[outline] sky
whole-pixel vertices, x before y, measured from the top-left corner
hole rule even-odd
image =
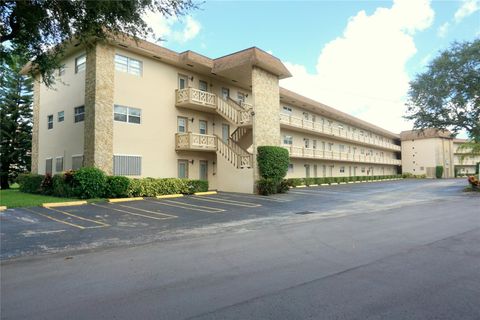
[[[207,1],[200,8],[183,17],[166,19],[158,14],[148,14],[145,18],[154,31],[157,38],[166,39],[158,44],[179,52],[192,50],[212,58],[218,57],[254,46],[258,47],[281,59],[293,76],[280,81],[281,86],[394,132],[411,129],[413,125],[402,118],[406,110],[405,104],[410,81],[418,74],[426,70],[428,63],[455,41],[471,41],[480,37],[480,0],[436,1],[422,0],[366,1],[326,1],[322,0],[304,1]]]

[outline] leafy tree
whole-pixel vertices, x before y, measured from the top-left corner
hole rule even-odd
[[[33,61],[44,82],[48,85],[54,84],[53,70],[59,67],[59,59],[63,52],[66,41],[75,38],[83,44],[88,45],[92,39],[101,39],[109,35],[128,34],[134,37],[145,36],[153,33],[143,19],[143,15],[150,11],[159,13],[166,17],[174,15],[182,15],[198,6],[191,0],[116,0],[102,1],[80,0],[52,0],[48,1],[28,0],[2,0],[0,4],[0,53],[4,59],[11,53],[10,47],[6,44],[10,42],[26,53],[29,59]]]
[[[441,129],[449,129],[455,134],[462,130],[466,131],[472,143],[480,143],[480,39],[471,42],[453,43],[451,47],[444,51],[429,64],[427,71],[417,75],[410,85],[409,96],[407,104],[407,112],[405,119],[414,120],[414,129],[423,129],[431,127]]]
[[[31,149],[32,131],[31,123],[32,119],[32,92],[33,86],[31,77],[20,75],[20,70],[27,61],[26,57],[17,54],[13,54],[4,60],[3,59],[0,68],[1,80],[0,87],[0,119],[1,123],[0,132],[0,173],[1,189],[5,189],[9,188],[9,183],[21,172],[30,171],[31,156],[30,153]]]

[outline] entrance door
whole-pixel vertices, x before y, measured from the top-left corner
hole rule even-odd
[[[230,95],[229,90],[229,88],[222,87],[222,96],[223,100],[227,100],[228,99]]]
[[[310,165],[306,164],[305,167],[305,174],[306,178],[309,178],[310,176]]]
[[[222,124],[222,138],[223,142],[227,143],[228,140],[230,135],[230,129],[228,124]]]
[[[200,160],[199,162],[200,168],[199,172],[200,170],[199,176],[200,180],[208,180],[208,161],[204,160]]]
[[[188,87],[188,77],[184,75],[179,75],[179,81],[178,85],[179,89],[184,89]]]

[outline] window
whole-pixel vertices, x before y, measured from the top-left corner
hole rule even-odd
[[[345,168],[346,167],[342,166],[340,168],[340,173],[344,173],[345,172]]]
[[[341,124],[338,124],[338,128],[339,130],[343,130],[344,128],[345,127]]]
[[[244,105],[242,104],[245,103],[245,94],[241,92],[237,92],[237,100],[240,105]]]
[[[188,77],[184,75],[179,75],[178,81],[179,81],[178,85],[179,89],[184,89],[188,87]]]
[[[316,122],[316,116],[312,114],[311,119],[312,117],[312,122]]]
[[[310,146],[310,140],[306,138],[304,138],[304,144],[305,148],[309,148]]]
[[[309,113],[307,112],[303,112],[304,120],[309,120]]]
[[[365,173],[365,167],[361,167],[361,172],[364,173]]]
[[[56,163],[55,170],[57,173],[60,172],[62,172],[64,169],[64,164],[63,157],[57,157],[56,159]]]
[[[47,127],[48,129],[52,129],[53,127],[53,115],[48,115],[47,118]]]
[[[115,121],[132,123],[136,124],[140,124],[141,122],[141,110],[136,108],[129,107],[117,105],[115,105],[114,108],[114,119]]]
[[[64,111],[60,111],[60,113],[59,111],[57,115],[58,119],[58,122],[63,122],[64,120]]]
[[[314,177],[318,177],[317,169],[317,165],[314,165],[313,168],[314,173]]]
[[[230,93],[229,88],[222,87],[222,97],[224,100],[228,100],[228,99],[230,95]]]
[[[205,134],[206,136],[207,132],[207,121],[203,120],[199,120],[199,133],[201,134]]]
[[[84,54],[75,59],[75,73],[77,73],[85,70],[86,66],[86,55]]]
[[[47,158],[46,161],[45,174],[52,174],[52,163],[53,159],[51,158]]]
[[[125,155],[114,155],[113,160],[113,169],[114,175],[130,175],[137,176],[141,175],[141,166],[142,158],[141,156]]]
[[[344,152],[345,150],[345,145],[341,145],[343,144],[339,145],[339,152]]]
[[[206,81],[200,80],[199,81],[199,90],[207,92],[208,90],[208,83]]]
[[[282,113],[287,115],[291,115],[292,113],[292,108],[287,106],[283,106],[283,108]]]
[[[76,170],[80,169],[83,165],[83,155],[73,155],[72,158],[72,170]]]
[[[293,173],[294,169],[294,166],[291,162],[288,166],[288,172]]]
[[[178,160],[178,178],[188,178],[188,161],[186,160]]]
[[[129,73],[134,75],[141,76],[142,74],[142,62],[138,60],[117,54],[115,56],[115,69],[118,71]]]
[[[65,74],[65,65],[63,65],[59,67],[58,70],[58,76],[61,76]]]
[[[178,129],[177,127],[177,132],[182,133],[186,133],[188,129],[188,122],[187,118],[183,117],[178,117],[177,119],[177,123]]]
[[[333,143],[329,143],[328,146],[328,151],[332,151]]]
[[[293,137],[289,135],[285,135],[284,134],[283,143],[287,145],[292,145],[293,143]]]
[[[317,147],[317,140],[313,140],[312,143],[313,141],[313,146],[312,144],[313,149],[316,149]]]
[[[84,116],[85,110],[84,106],[74,107],[74,121],[75,123],[79,122],[84,121]]]
[[[206,160],[200,160],[199,163],[199,179],[202,180],[208,180],[208,161]]]
[[[328,120],[328,126],[332,126],[333,122],[330,120]]]
[[[361,147],[360,152],[362,155],[366,153],[365,152],[364,148],[362,148]]]

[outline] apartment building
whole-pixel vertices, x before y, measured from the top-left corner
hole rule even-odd
[[[423,131],[404,131],[400,133],[402,152],[402,171],[418,175],[423,174],[430,178],[435,177],[435,166],[444,166],[443,178],[448,178],[455,177],[455,172],[462,174],[475,173],[475,164],[480,161],[480,156],[476,155],[472,155],[469,149],[458,148],[467,140],[453,138],[450,131],[441,131],[434,129],[427,129]]]
[[[34,116],[32,158],[32,173],[55,173],[84,166],[96,166],[110,174],[138,177],[176,177],[208,180],[212,189],[252,193],[258,176],[255,153],[258,146],[267,145],[283,146],[290,152],[291,160],[288,177],[312,177],[386,175],[398,173],[400,164],[400,136],[317,102],[280,87],[279,80],[292,76],[279,59],[255,47],[214,59],[189,51],[178,53],[145,41],[134,41],[126,37],[98,43],[88,51],[75,43],[70,44],[58,73],[55,89],[46,88],[37,77],[34,87]]]

